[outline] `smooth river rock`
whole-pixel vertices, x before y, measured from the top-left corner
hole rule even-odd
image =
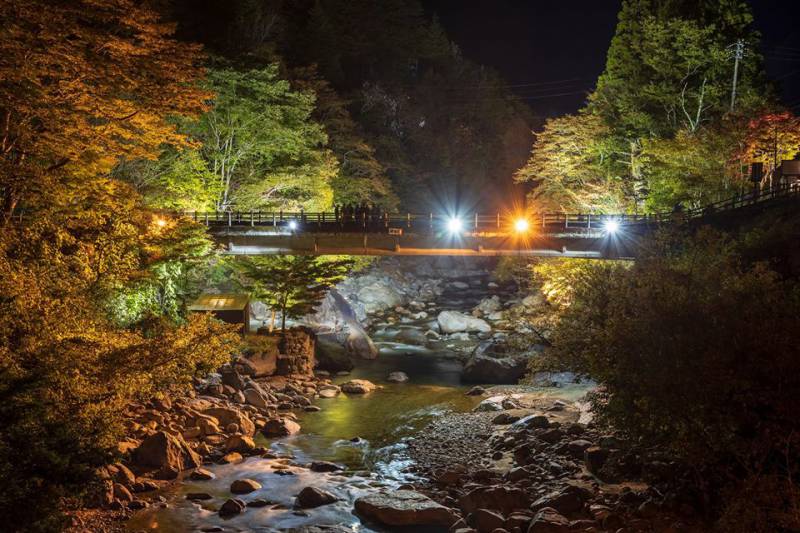
[[[493,341],[484,341],[477,346],[465,364],[462,374],[462,381],[474,383],[509,384],[516,384],[527,372],[529,357],[525,355],[514,355],[508,356],[502,353],[495,353],[495,345]]]
[[[345,347],[348,354],[364,359],[372,360],[378,357],[379,351],[375,344],[364,330],[351,327],[347,338],[345,342]]]
[[[248,478],[234,480],[230,487],[230,491],[234,494],[246,494],[261,489],[262,485],[256,481]]]
[[[459,517],[450,509],[437,503],[423,494],[408,490],[397,490],[390,493],[380,492],[372,494],[359,498],[355,501],[355,510],[365,518],[387,526],[439,526],[448,527],[457,521]]]
[[[246,414],[236,409],[227,407],[213,407],[203,411],[204,415],[213,417],[220,422],[221,427],[225,428],[231,424],[236,424],[240,432],[246,435],[253,435],[255,432],[255,425]]]
[[[245,502],[239,499],[227,499],[219,509],[219,515],[224,517],[229,516],[233,516],[241,513],[245,510],[246,504]]]
[[[340,387],[333,385],[323,385],[318,390],[318,395],[322,398],[333,398],[337,396],[340,392]]]
[[[406,383],[409,379],[408,375],[403,372],[399,371],[394,371],[396,372],[392,372],[387,376],[386,381],[394,383]]]
[[[569,520],[563,516],[554,509],[545,507],[536,514],[528,529],[528,533],[557,533],[570,531]]]
[[[333,494],[315,487],[304,487],[298,495],[296,499],[296,506],[303,509],[314,508],[333,503],[339,500]]]
[[[259,409],[263,410],[267,409],[270,405],[268,401],[260,391],[254,388],[248,388],[244,390],[243,394],[247,404],[251,405]]]
[[[487,333],[491,332],[491,327],[486,321],[466,314],[455,311],[443,311],[438,315],[437,320],[439,327],[442,332],[447,334],[461,332],[482,332]]]
[[[353,379],[341,385],[340,387],[343,392],[350,394],[365,394],[374,391],[377,387],[375,384],[367,380],[357,379]]]
[[[372,313],[397,306],[403,304],[404,298],[392,284],[387,280],[377,280],[372,283],[359,289],[357,293],[357,299],[364,307],[367,313]]]
[[[251,437],[244,435],[240,435],[236,434],[228,438],[225,444],[225,452],[233,452],[248,453],[253,451],[256,447],[255,443]]]
[[[299,424],[287,418],[283,418],[279,419],[269,419],[261,431],[264,436],[271,437],[287,436],[297,434],[301,428]]]
[[[169,434],[163,431],[159,431],[147,437],[133,453],[134,463],[140,466],[159,468],[156,477],[160,479],[174,479],[180,471],[200,466],[202,462],[200,456],[189,447],[182,437]]]

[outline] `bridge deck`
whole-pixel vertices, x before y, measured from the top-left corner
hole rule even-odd
[[[212,236],[226,247],[229,254],[401,255],[522,256],[601,258],[634,258],[642,236],[663,225],[712,222],[736,213],[741,214],[800,199],[800,187],[794,184],[736,196],[724,201],[693,210],[645,215],[611,215],[544,213],[528,218],[525,230],[517,232],[515,216],[497,213],[492,215],[465,214],[458,217],[459,228],[454,231],[451,216],[438,214],[416,214],[334,213],[236,212],[186,213],[193,219],[207,225]]]
[[[496,233],[451,235],[445,234],[417,234],[389,235],[385,233],[368,233],[356,234],[348,233],[268,231],[246,227],[235,226],[214,233],[216,240],[226,245],[226,253],[234,255],[261,255],[294,253],[320,255],[372,255],[377,256],[404,255],[499,256],[524,256],[598,258],[626,258],[632,255],[620,238],[598,232],[580,234],[538,235],[526,236]]]

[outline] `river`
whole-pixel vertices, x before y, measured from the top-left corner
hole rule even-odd
[[[187,478],[162,492],[167,502],[162,506],[155,505],[133,516],[126,526],[132,531],[153,530],[172,532],[197,531],[277,531],[310,526],[341,525],[353,531],[383,531],[379,526],[363,524],[352,512],[354,500],[365,493],[383,488],[396,488],[415,481],[405,443],[430,422],[446,413],[471,411],[482,398],[466,395],[468,388],[459,381],[462,368],[458,346],[463,340],[445,339],[422,346],[397,342],[402,329],[415,329],[420,333],[429,328],[430,318],[417,321],[391,324],[381,323],[371,328],[371,335],[381,353],[376,360],[360,360],[350,375],[333,378],[337,384],[354,378],[370,380],[382,387],[366,395],[340,395],[329,399],[321,398],[316,402],[321,411],[297,413],[302,430],[300,434],[280,439],[267,439],[259,434],[255,443],[274,451],[275,458],[251,457],[238,464],[206,466],[216,477],[209,481],[194,481]],[[447,309],[468,311],[488,294],[486,276],[470,280],[470,286],[446,290],[436,301],[436,311]],[[230,483],[239,478],[253,479],[262,485],[262,489],[238,497],[247,502],[267,500],[239,515],[223,519],[217,512],[219,504],[230,496]],[[313,509],[299,510],[294,508],[295,495],[305,486],[315,486],[334,494],[339,502]],[[304,467],[313,461],[331,461],[343,466],[344,471],[332,473],[312,472]],[[407,383],[387,383],[386,376],[395,371],[405,372],[409,379]],[[192,493],[208,493],[214,498],[204,501],[192,501],[185,496]]]
[[[169,500],[165,508],[153,507],[142,512],[129,521],[128,528],[133,531],[154,529],[169,532],[212,530],[219,526],[225,531],[272,531],[309,525],[332,524],[350,525],[361,531],[381,530],[360,525],[359,519],[351,513],[354,499],[377,487],[396,487],[415,478],[404,470],[411,464],[404,450],[404,441],[434,418],[448,411],[469,411],[480,401],[465,394],[467,388],[459,383],[461,364],[452,352],[427,350],[421,347],[394,343],[391,330],[384,339],[377,334],[374,339],[382,352],[377,360],[360,361],[351,374],[333,380],[339,382],[354,378],[367,379],[383,386],[369,395],[339,395],[335,398],[319,400],[320,412],[298,413],[303,432],[295,436],[269,440],[259,435],[257,444],[269,447],[279,457],[275,459],[252,457],[239,464],[208,466],[217,478],[210,481],[184,480],[162,493]],[[251,478],[261,483],[264,489],[240,497],[245,501],[268,499],[270,504],[228,519],[220,518],[215,507],[228,496],[231,482],[240,478]],[[342,499],[339,503],[299,512],[293,509],[294,497],[304,486],[318,486]],[[343,473],[315,473],[291,465],[303,465],[317,460],[332,461],[347,467]],[[214,496],[214,506],[185,499],[188,493],[206,492]],[[391,371],[403,371],[410,377],[407,383],[386,383],[385,378]]]

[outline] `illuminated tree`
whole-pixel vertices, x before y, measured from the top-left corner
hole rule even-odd
[[[191,115],[200,113],[209,94],[192,83],[202,74],[198,47],[167,39],[175,28],[162,22],[145,4],[131,0],[80,0],[76,1],[2,0],[0,7],[0,187],[4,221],[22,203],[33,205],[46,196],[66,194],[66,190],[48,185],[62,175],[93,176],[111,170],[119,156],[154,158],[163,142],[180,145],[186,141],[165,118],[171,115]]]
[[[281,313],[281,331],[285,332],[286,317],[297,318],[310,313],[316,305],[320,303],[330,288],[343,279],[353,264],[351,260],[328,259],[309,256],[242,257],[236,264],[243,277],[242,284],[256,298]]]
[[[243,71],[231,69],[211,69],[206,87],[216,93],[211,109],[196,121],[188,121],[182,127],[199,145],[199,152],[209,170],[215,177],[213,189],[217,191],[216,208],[222,210],[234,207],[243,210],[266,208],[322,210],[331,206],[333,195],[329,181],[337,172],[337,161],[324,146],[328,140],[323,127],[311,119],[315,99],[313,93],[292,91],[288,81],[278,78],[277,65]]]
[[[299,87],[314,93],[316,97],[314,117],[323,124],[329,139],[329,146],[339,162],[338,172],[331,181],[335,204],[358,204],[365,202],[384,206],[389,209],[396,207],[397,200],[386,170],[376,157],[375,150],[364,138],[364,133],[354,120],[347,108],[347,102],[339,96],[328,82],[318,77],[313,69],[299,69],[295,72],[296,82]]]
[[[136,159],[132,160],[121,160],[112,173],[114,177],[131,183],[144,199],[149,207],[181,211],[213,211],[222,192],[220,180],[210,171],[206,162],[197,149],[169,147],[165,149],[157,160]]]
[[[0,473],[10,486],[0,496],[0,517],[26,530],[58,530],[61,496],[80,497],[92,483],[96,469],[107,462],[122,433],[120,414],[131,400],[146,398],[159,391],[189,386],[192,378],[220,366],[236,348],[239,337],[230,328],[203,316],[193,316],[179,326],[169,318],[172,296],[165,290],[145,311],[166,305],[160,316],[150,311],[134,318],[135,327],[123,328],[116,323],[118,316],[107,312],[118,294],[140,290],[143,283],[166,288],[171,279],[158,273],[163,266],[190,263],[196,257],[195,244],[186,243],[183,224],[156,225],[129,187],[112,181],[94,181],[64,214],[53,208],[44,218],[17,228],[9,228],[0,235],[0,333]]]
[[[732,162],[733,152],[741,142],[742,134],[739,120],[724,120],[712,127],[703,127],[696,131],[680,130],[671,138],[655,138],[644,141],[643,156],[647,170],[649,191],[647,205],[650,211],[661,212],[672,210],[677,203],[690,207],[701,207],[738,193],[747,180],[736,160]]]
[[[516,175],[517,181],[535,181],[533,200],[549,209],[571,209],[587,211],[634,210],[668,211],[678,204],[697,205],[714,201],[724,194],[734,194],[742,183],[741,165],[732,164],[741,148],[740,118],[768,104],[767,92],[759,75],[761,59],[756,50],[757,37],[750,28],[752,17],[750,8],[742,1],[700,2],[685,0],[624,0],[605,66],[587,106],[576,116],[550,120],[536,137],[529,162]],[[730,112],[732,66],[727,46],[741,38],[750,46],[740,65],[736,113]]]
[[[532,182],[536,185],[531,194],[534,208],[541,210],[576,212],[617,212],[624,211],[630,195],[623,180],[612,174],[611,158],[615,156],[609,141],[609,129],[596,115],[582,113],[548,120],[541,132],[536,134],[530,159],[515,175],[516,180],[522,182]]]
[[[771,176],[775,169],[784,159],[794,159],[800,152],[800,118],[789,112],[779,112],[775,113],[765,113],[747,123],[745,140],[742,144],[742,149],[735,154],[735,158],[745,164],[752,162],[762,162],[765,166],[767,176]]]
[[[161,22],[148,3],[129,0],[1,0],[0,5],[0,185],[4,226],[0,236],[0,421],[0,475],[8,487],[0,495],[0,520],[24,531],[61,530],[66,495],[75,503],[91,485],[97,468],[110,460],[121,433],[119,414],[133,399],[143,399],[171,387],[187,387],[195,376],[220,365],[236,347],[238,338],[229,328],[201,315],[184,320],[174,312],[181,296],[174,290],[172,265],[194,262],[197,242],[185,224],[156,225],[131,187],[107,176],[120,157],[131,159],[155,157],[164,143],[180,146],[187,143],[167,117],[199,115],[211,94],[196,87],[202,72],[198,47],[171,41],[172,26]],[[126,328],[108,311],[118,294],[135,290],[145,281],[157,287],[155,302]],[[13,212],[25,207],[27,218],[9,224]]]
[[[692,0],[624,0],[615,34],[609,49],[606,67],[590,100],[590,109],[601,116],[619,138],[628,139],[655,136],[669,136],[680,128],[696,129],[703,123],[715,120],[728,111],[732,72],[732,64],[727,61],[726,47],[740,38],[752,45],[758,42],[750,27],[752,16],[750,8],[742,1],[700,2]],[[749,54],[741,61],[738,90],[740,107],[753,108],[763,103],[764,88],[759,83],[760,59],[755,46],[750,46]]]

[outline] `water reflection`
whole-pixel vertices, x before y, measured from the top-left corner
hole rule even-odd
[[[374,531],[363,524],[351,513],[354,499],[379,487],[392,488],[415,478],[406,471],[411,464],[406,453],[406,440],[436,417],[448,411],[467,411],[479,400],[464,394],[466,389],[459,384],[460,363],[441,354],[425,353],[411,356],[385,349],[376,361],[362,361],[351,376],[336,378],[338,382],[353,378],[368,379],[384,388],[363,396],[342,394],[335,398],[317,400],[322,411],[299,414],[302,434],[270,441],[260,436],[256,440],[276,451],[291,456],[292,460],[252,458],[238,465],[218,465],[210,467],[217,479],[209,481],[186,481],[172,488],[167,495],[171,506],[166,509],[150,509],[140,513],[127,524],[130,530],[153,529],[170,532],[188,531],[217,526],[223,527],[225,531],[272,531],[312,524],[319,525],[337,524],[351,526],[357,531]],[[217,513],[220,505],[231,496],[229,489],[231,481],[246,477],[262,483],[263,489],[241,497],[245,501],[267,498],[272,503],[267,507],[248,508],[243,514],[229,519],[222,519]],[[334,504],[299,512],[293,509],[295,495],[305,486],[316,486],[335,494],[341,500]],[[313,473],[300,466],[313,460],[335,461],[348,469],[344,474]],[[385,378],[391,371],[404,371],[409,377],[409,382],[402,384],[386,383]],[[207,492],[214,498],[203,502],[190,502],[185,495],[193,492]]]

